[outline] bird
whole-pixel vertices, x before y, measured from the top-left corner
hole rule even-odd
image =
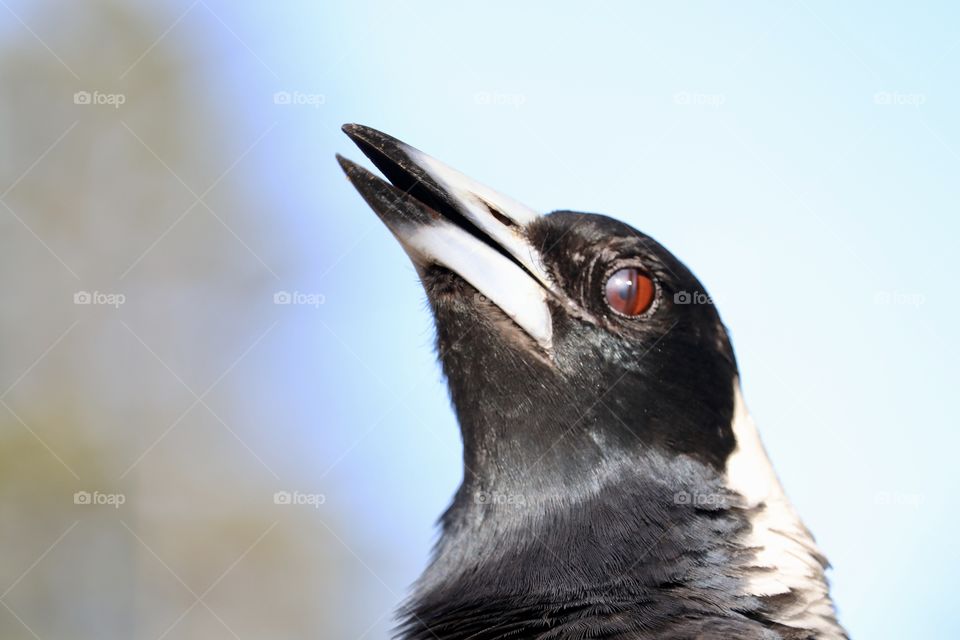
[[[712,299],[688,267],[653,238],[609,216],[563,210],[540,213],[472,179],[406,143],[370,127],[347,123],[342,129],[384,177],[338,154],[337,159],[350,182],[405,250],[423,287],[435,325],[436,349],[462,438],[463,479],[438,524],[441,531],[427,566],[397,611],[396,637],[403,640],[572,639],[846,639],[825,577],[829,564],[784,492],[745,404],[731,339]]]

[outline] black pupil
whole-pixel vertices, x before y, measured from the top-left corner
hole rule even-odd
[[[631,301],[635,294],[635,288],[634,284],[636,275],[634,269],[628,269],[620,271],[616,274],[618,290],[617,288],[617,295],[623,302],[627,303]]]

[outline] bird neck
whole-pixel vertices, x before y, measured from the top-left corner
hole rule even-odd
[[[750,629],[774,630],[786,638],[846,638],[835,617],[824,573],[826,562],[780,488],[738,390],[733,424],[739,444],[723,472],[691,458],[648,451],[608,455],[586,485],[535,485],[516,475],[481,476],[468,472],[453,504],[442,519],[443,531],[432,561],[403,613],[403,638],[495,638],[514,631],[523,637],[587,628],[611,633],[649,629],[669,630],[677,619],[711,620],[724,625],[745,625],[737,632],[745,638]]]
[[[838,622],[824,571],[830,566],[786,495],[766,452],[755,424],[746,406],[738,379],[734,386],[734,411],[732,427],[738,445],[728,459],[725,471],[725,485],[741,497],[741,503],[747,511],[750,526],[741,544],[754,551],[745,583],[745,590],[767,602],[777,602],[779,606],[771,608],[771,619],[783,625],[814,630],[817,638],[848,638]]]

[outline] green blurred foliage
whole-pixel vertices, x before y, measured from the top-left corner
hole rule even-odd
[[[126,2],[101,2],[36,6],[23,20],[58,53],[54,55],[24,28],[0,45],[0,280],[4,299],[0,315],[0,639],[337,637],[344,553],[312,507],[274,504],[273,493],[285,488],[247,443],[245,418],[258,372],[232,366],[271,323],[261,312],[275,282],[266,263],[283,268],[279,250],[260,244],[254,252],[239,239],[258,238],[264,204],[238,171],[224,173],[249,141],[234,141],[214,107],[189,89],[203,80],[189,50],[158,37],[175,17],[142,13]],[[74,296],[83,290],[123,294],[123,306],[75,305]],[[122,108],[74,103],[77,91],[124,95]],[[122,495],[123,505],[77,504],[76,492]],[[195,397],[229,371],[203,403]],[[194,199],[214,183],[205,205]]]

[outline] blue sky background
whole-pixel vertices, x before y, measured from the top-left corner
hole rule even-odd
[[[324,493],[342,515],[337,534],[350,545],[376,552],[347,558],[355,578],[341,588],[359,634],[373,622],[368,637],[387,637],[390,609],[423,567],[435,536],[434,521],[447,504],[460,478],[458,432],[432,352],[432,327],[416,277],[400,249],[342,177],[333,153],[361,159],[338,126],[356,121],[388,132],[539,210],[574,209],[611,214],[655,237],[689,265],[711,292],[734,339],[746,397],[786,489],[833,564],[833,590],[842,621],[855,638],[953,638],[960,635],[956,599],[960,427],[955,412],[958,311],[956,238],[960,232],[959,11],[953,2],[888,5],[864,2],[482,3],[419,2],[143,2],[160,35],[180,16],[166,37],[194,52],[189,87],[226,122],[238,152],[273,127],[237,170],[262,193],[269,233],[248,240],[253,248],[281,245],[294,266],[282,272],[277,288],[323,294],[323,306],[290,309],[269,347],[256,356],[260,373],[252,410],[272,427],[253,437],[264,457]],[[318,106],[274,104],[277,90],[320,96]],[[0,32],[21,32],[22,26],[0,8]],[[28,2],[10,2],[19,14],[29,14]]]

